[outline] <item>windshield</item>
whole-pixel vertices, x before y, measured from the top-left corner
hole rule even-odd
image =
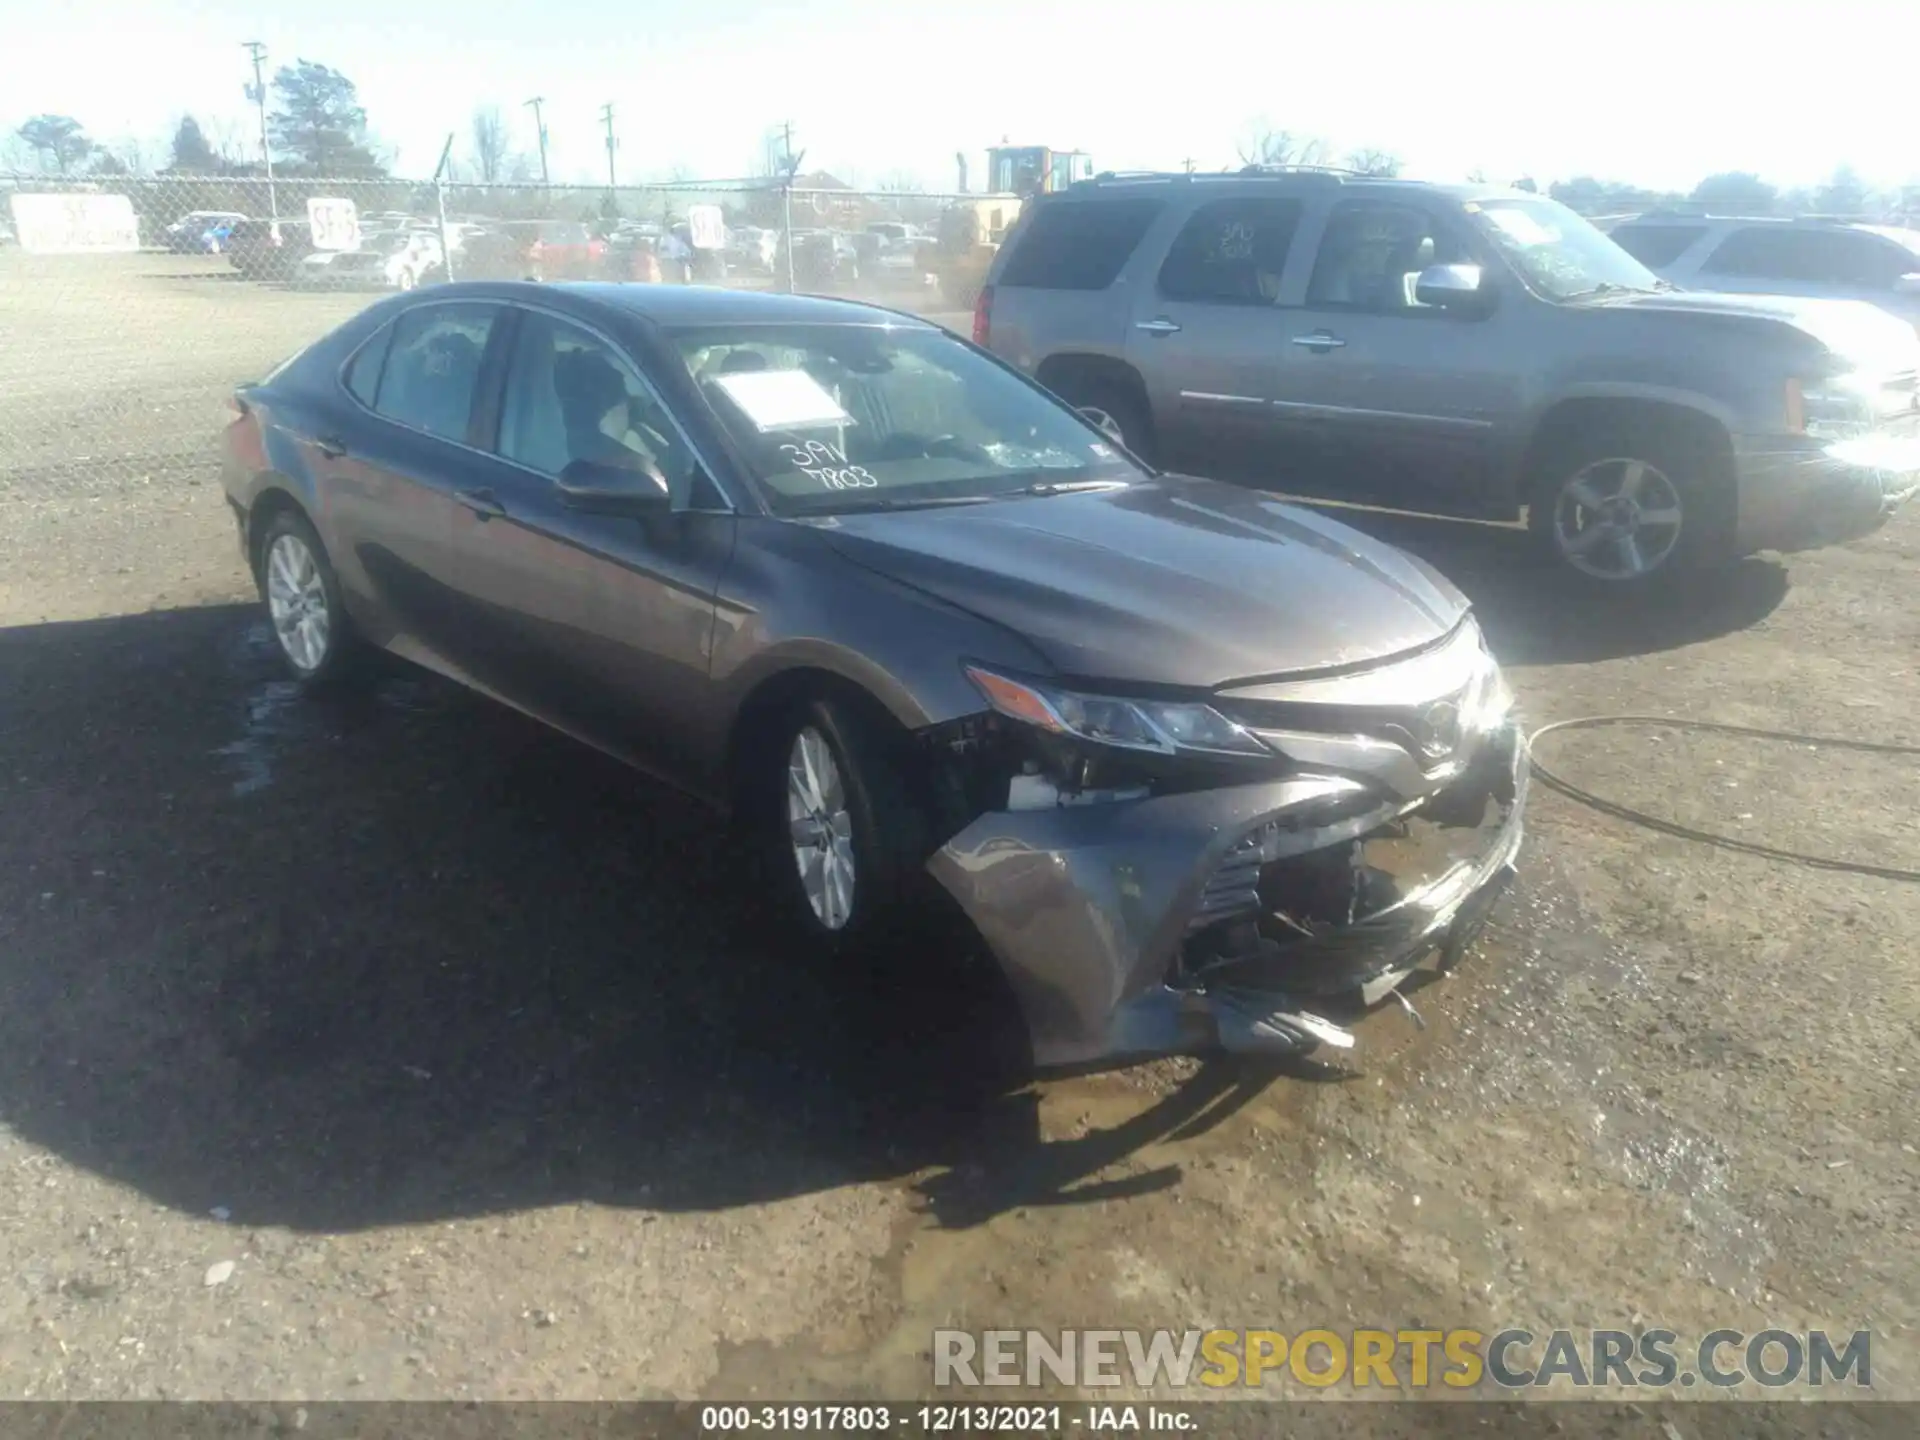
[[[937,330],[835,325],[766,326],[740,325],[672,333],[673,344],[741,453],[770,508],[783,516],[954,503],[1083,484],[1122,483],[1142,477],[1139,470],[1079,416],[1009,372]]]
[[[1669,287],[1619,245],[1575,212],[1550,199],[1502,199],[1468,202],[1465,208],[1479,227],[1531,288],[1551,299],[1563,300],[1622,291],[1651,291]]]

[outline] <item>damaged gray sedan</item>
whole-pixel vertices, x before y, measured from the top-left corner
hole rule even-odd
[[[835,947],[884,937],[886,916],[932,878],[955,898],[1006,971],[1042,1065],[1215,1048],[1285,1053],[1353,1041],[1328,1015],[1386,999],[1419,964],[1457,959],[1513,871],[1527,763],[1503,680],[1460,594],[1423,563],[1334,521],[1245,489],[1151,473],[1090,424],[1013,370],[928,323],[855,304],[682,287],[454,285],[377,304],[235,399],[224,485],[288,669],[311,688],[340,682],[376,647],[428,666],[736,812],[759,843],[797,939]]]

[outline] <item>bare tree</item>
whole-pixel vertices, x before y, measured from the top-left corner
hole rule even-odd
[[[918,175],[906,170],[893,170],[882,176],[878,183],[878,188],[881,192],[904,194],[923,193],[928,189]]]
[[[1349,153],[1346,162],[1347,166],[1363,175],[1390,178],[1397,176],[1402,168],[1402,162],[1399,157],[1387,151],[1370,148],[1360,148]]]
[[[490,105],[476,109],[471,120],[471,158],[481,183],[492,185],[504,177],[509,164],[510,139],[506,123],[499,107]]]
[[[1263,120],[1251,124],[1235,148],[1244,165],[1283,166],[1311,166],[1325,164],[1331,148],[1323,138],[1297,134],[1274,126]]]

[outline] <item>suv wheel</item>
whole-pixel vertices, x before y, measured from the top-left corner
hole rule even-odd
[[[1152,464],[1152,434],[1144,406],[1138,398],[1121,385],[1101,379],[1070,376],[1056,383],[1055,393],[1103,432],[1132,454]]]
[[[1713,454],[1691,436],[1651,427],[1621,427],[1576,436],[1552,450],[1530,497],[1529,528],[1537,544],[1558,567],[1584,583],[1608,587],[1646,587],[1712,562],[1722,551],[1726,528],[1713,479],[1717,468]]]

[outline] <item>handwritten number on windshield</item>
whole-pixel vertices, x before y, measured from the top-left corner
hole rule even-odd
[[[847,466],[845,453],[824,442],[812,439],[804,444],[784,443],[779,447],[796,468],[818,479],[825,489],[838,491],[865,488],[878,488],[878,479],[862,466]]]

